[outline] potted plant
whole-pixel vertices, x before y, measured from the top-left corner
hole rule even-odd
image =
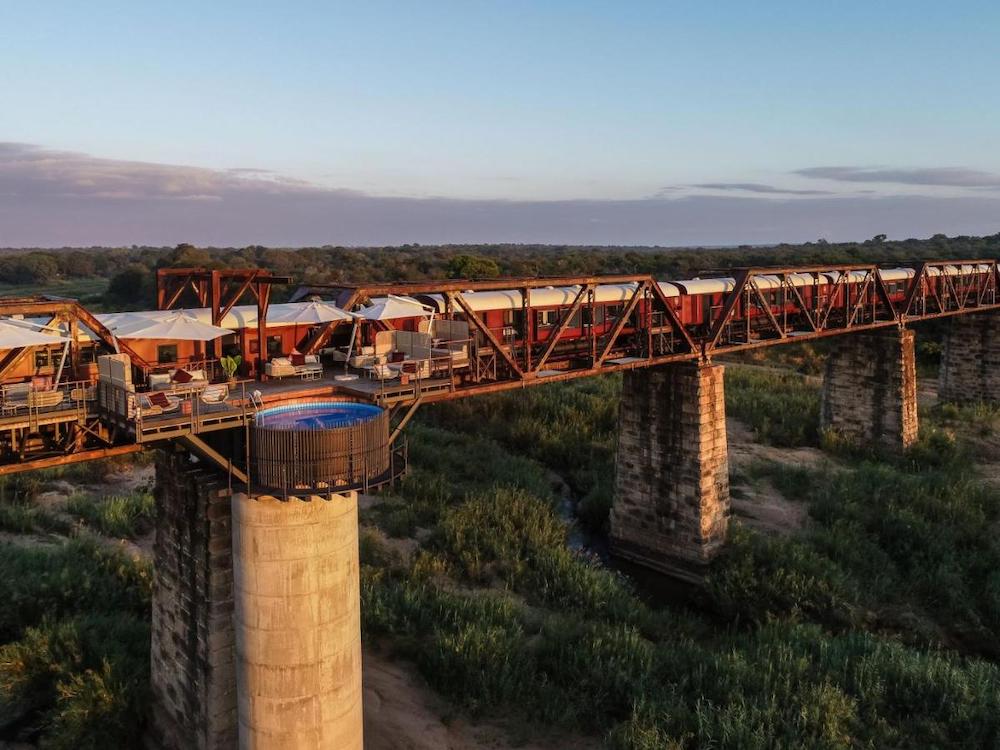
[[[229,381],[230,385],[235,385],[236,373],[242,361],[242,357],[238,354],[233,356],[223,356],[220,360],[220,364]]]

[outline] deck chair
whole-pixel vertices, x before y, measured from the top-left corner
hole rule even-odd
[[[384,380],[392,379],[398,376],[398,371],[394,369],[387,364],[374,364],[367,367],[366,371],[369,377],[373,379]]]
[[[162,392],[155,392],[148,395],[144,394],[152,406],[158,407],[163,414],[170,413],[178,410],[181,403],[181,399],[175,396]]]
[[[218,406],[225,406],[229,395],[228,385],[224,384],[209,385],[200,393],[199,398],[204,405],[213,407]]]
[[[31,408],[53,408],[59,406],[66,395],[61,390],[47,390],[45,391],[32,391],[27,394],[27,405]]]

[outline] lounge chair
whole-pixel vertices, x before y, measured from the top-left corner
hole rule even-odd
[[[393,367],[388,364],[372,364],[366,368],[366,372],[369,378],[381,380],[388,380],[398,377],[399,373],[399,369]]]
[[[65,395],[63,391],[59,390],[46,390],[44,391],[32,391],[27,394],[27,404],[29,408],[53,408],[59,406],[64,399]]]
[[[171,395],[161,392],[146,393],[137,394],[138,407],[143,417],[157,416],[177,411],[181,403],[181,399]]]
[[[268,377],[275,378],[298,376],[304,378],[317,378],[322,375],[323,369],[318,355],[292,355],[292,357],[277,357],[265,364],[265,373]]]
[[[225,406],[229,396],[228,386],[225,384],[219,384],[215,385],[210,385],[201,391],[199,398],[202,403],[207,406]]]
[[[192,392],[203,389],[209,385],[205,369],[186,370],[182,368],[176,368],[166,373],[151,373],[148,377],[148,384],[151,391]]]

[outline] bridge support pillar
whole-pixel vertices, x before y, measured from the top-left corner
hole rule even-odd
[[[940,366],[938,394],[941,400],[959,403],[972,403],[982,401],[1000,401],[1000,315],[992,312],[973,315],[952,316],[947,323]]]
[[[615,494],[610,519],[610,546],[613,554],[646,567],[686,580],[700,581],[706,565],[726,541],[730,503],[723,375],[724,366],[685,362],[625,372],[619,416],[619,439],[616,459]]]
[[[849,441],[891,451],[900,451],[912,445],[918,437],[914,333],[903,328],[877,332],[839,336],[827,360],[823,384],[821,410],[821,428]]]
[[[155,492],[157,507],[152,617],[151,674],[152,707],[148,745],[166,750],[230,749],[236,746],[236,678],[234,654],[231,501],[225,477],[176,450],[158,451]]]
[[[240,747],[267,750],[362,750],[362,670],[357,492],[333,495],[294,497],[286,501],[267,496],[233,495],[237,678]]]

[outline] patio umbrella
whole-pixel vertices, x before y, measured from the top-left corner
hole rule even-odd
[[[370,306],[361,308],[353,313],[355,317],[355,322],[351,332],[347,355],[348,361],[353,353],[359,320],[376,321],[381,321],[420,316],[430,316],[433,320],[433,313],[430,307],[412,299],[390,295],[375,302]],[[345,360],[345,371],[348,365]]]
[[[0,320],[0,350],[47,345],[68,342],[66,338],[56,335],[34,330],[26,324],[22,324],[8,320]]]
[[[357,317],[370,321],[380,321],[420,316],[430,316],[429,307],[416,301],[394,296],[390,296],[379,300],[368,307],[362,308],[355,312]]]
[[[232,333],[230,330],[199,321],[196,317],[182,311],[177,311],[154,317],[140,316],[124,320],[111,331],[116,337],[126,339],[161,339],[191,341],[210,341]]]
[[[306,303],[290,303],[271,305],[268,312],[267,322],[271,324],[293,324],[314,325],[332,322],[353,320],[354,316],[333,304],[325,301],[311,301]]]

